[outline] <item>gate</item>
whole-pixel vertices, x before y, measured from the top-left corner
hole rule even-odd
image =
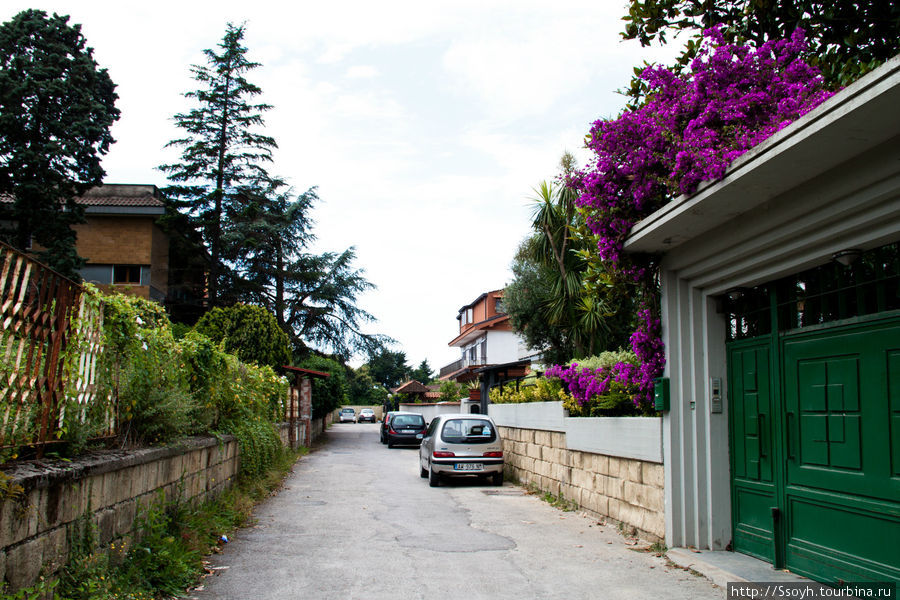
[[[734,549],[821,581],[870,581],[900,580],[900,329],[900,263],[897,243],[869,252],[854,270],[828,265],[744,292],[741,300],[729,307],[728,381],[733,539]]]

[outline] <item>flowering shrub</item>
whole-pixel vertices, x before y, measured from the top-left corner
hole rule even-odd
[[[704,40],[689,72],[678,74],[660,66],[649,67],[640,75],[648,89],[645,103],[613,120],[594,122],[586,141],[595,156],[585,169],[572,175],[567,183],[580,191],[576,203],[597,245],[597,256],[617,283],[633,288],[633,296],[639,300],[636,328],[630,339],[639,364],[623,363],[592,374],[573,366],[555,369],[578,401],[589,402],[591,397],[609,394],[614,382],[623,386],[621,393],[632,394],[632,404],[642,410],[651,402],[653,379],[661,375],[665,363],[660,331],[657,266],[654,257],[622,254],[623,245],[633,225],[679,195],[694,193],[703,181],[721,179],[732,161],[830,97],[816,68],[804,63],[805,35],[799,28],[790,38],[766,42],[757,48],[724,44],[720,29],[714,28],[704,32]]]
[[[548,379],[544,377],[531,377],[521,381],[517,392],[515,383],[509,383],[492,388],[489,393],[490,401],[494,404],[563,401],[564,403],[572,400],[571,396],[567,393],[559,379]]]
[[[620,416],[652,413],[652,404],[643,400],[640,394],[639,379],[640,361],[635,353],[621,350],[617,352],[604,352],[598,356],[571,363],[567,366],[552,366],[545,375],[553,380],[563,382],[571,394],[564,402],[564,406],[569,412],[569,416]]]

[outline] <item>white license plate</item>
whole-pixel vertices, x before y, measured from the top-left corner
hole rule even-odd
[[[479,471],[483,470],[483,463],[458,463],[454,465],[454,470],[459,471]]]
[[[403,433],[408,434],[412,434],[417,433],[416,430],[404,430]]]

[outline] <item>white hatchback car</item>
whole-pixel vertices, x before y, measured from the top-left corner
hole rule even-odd
[[[489,416],[478,414],[443,414],[434,418],[429,425],[420,446],[420,474],[422,478],[428,478],[432,487],[439,486],[441,477],[468,476],[476,475],[488,478],[495,485],[503,485],[503,459],[502,440],[498,429]]]

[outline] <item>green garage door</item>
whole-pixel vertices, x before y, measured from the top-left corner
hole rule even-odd
[[[896,317],[741,340],[729,343],[729,383],[734,533],[734,549],[822,581],[900,580],[900,319]]]
[[[900,324],[876,322],[868,325],[828,329],[817,333],[787,337],[783,340],[785,441],[786,453],[784,480],[785,566],[797,572],[845,579],[900,579],[900,385]]]

